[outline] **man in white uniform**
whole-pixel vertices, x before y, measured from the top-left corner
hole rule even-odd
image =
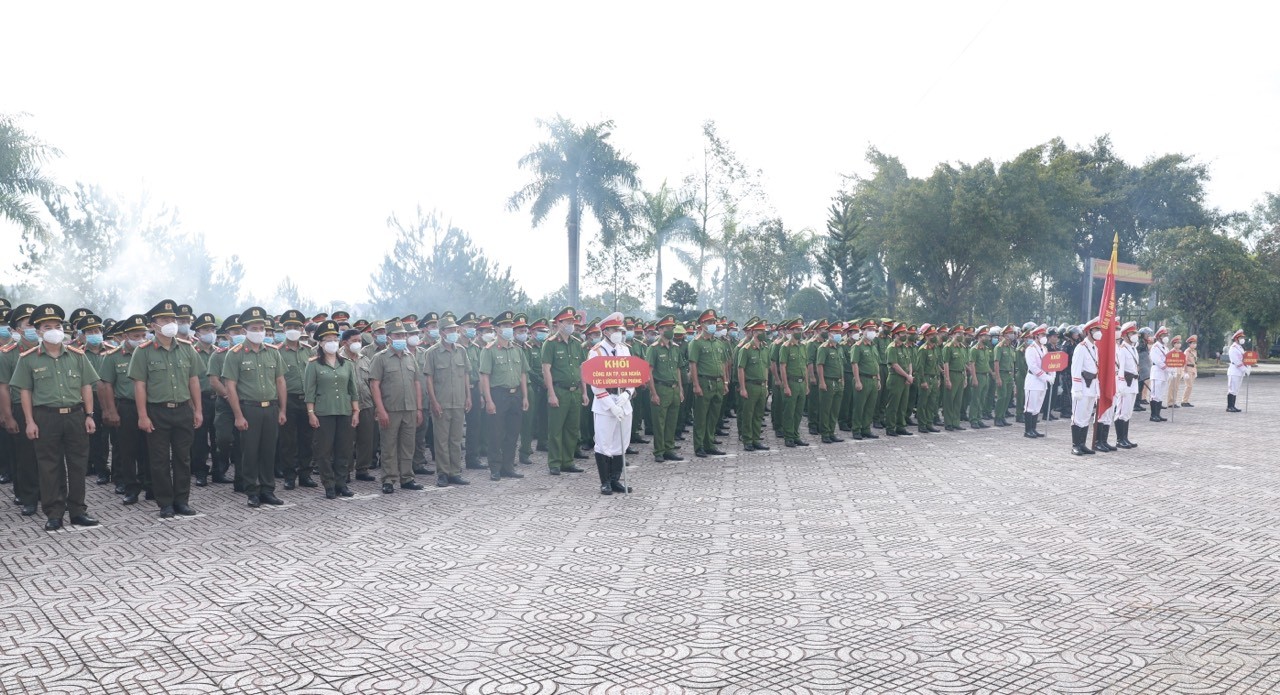
[[[1041,325],[1030,330],[1028,335],[1029,343],[1024,352],[1024,357],[1027,367],[1027,372],[1024,378],[1024,437],[1031,438],[1044,437],[1036,430],[1037,421],[1046,393],[1054,382],[1057,374],[1044,371],[1041,366],[1042,358],[1048,353],[1047,344],[1047,326]]]
[[[611,495],[615,492],[632,492],[631,488],[621,484],[620,480],[624,466],[623,454],[630,438],[632,414],[631,398],[635,389],[611,389],[590,385],[594,395],[592,410],[594,421],[594,449],[602,495]],[[588,359],[600,356],[613,357],[631,356],[624,340],[624,316],[616,311],[598,324],[602,334],[602,340],[588,351]]]
[[[1228,371],[1228,381],[1227,412],[1237,413],[1242,411],[1235,406],[1242,380],[1251,373],[1251,367],[1244,365],[1244,345],[1246,340],[1244,330],[1237,330],[1231,337],[1231,342],[1228,351],[1229,364]]]
[[[1157,329],[1154,339],[1149,351],[1151,363],[1150,420],[1154,422],[1163,422],[1168,420],[1160,415],[1164,403],[1160,399],[1165,397],[1167,390],[1167,375],[1166,358],[1169,351],[1170,339],[1167,328],[1163,326]]]
[[[1121,328],[1116,355],[1117,387],[1114,406],[1110,414],[1114,419],[1117,441],[1116,446],[1122,449],[1136,448],[1137,444],[1130,441],[1128,437],[1130,420],[1140,387],[1137,345],[1140,336],[1135,322],[1127,322]]]
[[[1083,326],[1083,338],[1074,348],[1071,365],[1072,377],[1072,413],[1073,455],[1090,455],[1096,453],[1087,446],[1087,439],[1093,419],[1099,395],[1098,348],[1096,343],[1101,337],[1100,320],[1095,317]]]

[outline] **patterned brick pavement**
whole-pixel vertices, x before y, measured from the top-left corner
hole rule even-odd
[[[1280,379],[1256,379],[1248,414],[1223,413],[1224,379],[1207,379],[1195,389],[1200,407],[1175,411],[1171,424],[1134,420],[1135,452],[1071,457],[1067,423],[1048,423],[1046,440],[1026,442],[1019,427],[774,451],[671,464],[640,463],[632,473],[638,494],[599,497],[592,474],[549,477],[540,466],[522,467],[526,480],[493,483],[477,475],[470,487],[379,495],[374,483],[360,483],[354,499],[327,501],[313,490],[280,492],[289,506],[251,510],[225,486],[195,490],[198,518],[159,520],[154,509],[124,508],[108,490],[91,485],[90,509],[104,526],[49,534],[8,504],[0,512],[0,691],[7,693],[682,693],[1275,693],[1280,685],[1280,473],[1276,467]]]

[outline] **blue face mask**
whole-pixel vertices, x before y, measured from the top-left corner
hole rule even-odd
[[[444,339],[447,343],[454,344],[459,340],[460,336],[457,332],[453,332],[449,334],[445,334]]]
[[[12,335],[11,329],[7,326],[0,326],[0,340],[9,340]]]
[[[37,331],[32,327],[30,327],[23,330],[23,337],[26,341],[31,342],[37,342],[39,338]]]
[[[539,331],[535,333],[536,340],[541,341],[545,341],[549,334],[545,331]]]
[[[231,338],[233,345],[239,345],[243,343],[246,339],[246,335],[236,335]]]
[[[263,344],[272,344],[276,341],[275,340],[274,336],[269,335],[264,338]]]
[[[474,339],[477,333],[477,329],[473,327],[468,327],[463,330],[468,339]]]
[[[505,340],[509,341],[514,338],[514,329],[510,327],[501,327],[500,330],[501,337]]]
[[[374,335],[375,345],[381,346],[385,346],[387,343],[387,339],[386,335]]]
[[[393,350],[399,351],[403,351],[407,349],[407,340],[403,339],[391,340],[391,346]]]
[[[434,340],[439,340],[440,336],[440,331],[437,329],[429,329],[428,332],[429,336]]]
[[[227,339],[216,340],[217,347],[224,349],[229,347],[231,345]]]
[[[88,345],[96,347],[101,345],[103,342],[103,336],[99,334],[90,334],[85,336],[85,340]]]

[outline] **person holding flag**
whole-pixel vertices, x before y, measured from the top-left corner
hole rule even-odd
[[[1110,428],[1114,418],[1113,405],[1117,389],[1116,319],[1115,278],[1118,262],[1118,232],[1113,236],[1113,249],[1104,285],[1096,327],[1092,328],[1087,323],[1084,330],[1086,336],[1081,345],[1092,340],[1095,350],[1094,355],[1097,368],[1098,382],[1096,421],[1097,425],[1094,434],[1094,449],[1103,452],[1113,452],[1118,450],[1107,442]]]
[[[1091,455],[1096,453],[1085,444],[1094,417],[1100,394],[1099,373],[1099,351],[1097,343],[1102,337],[1099,318],[1095,317],[1084,325],[1083,330],[1084,336],[1074,349],[1071,362],[1072,382],[1072,455]]]

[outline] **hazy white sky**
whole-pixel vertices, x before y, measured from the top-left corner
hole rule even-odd
[[[416,204],[439,208],[496,259],[512,266],[523,287],[535,298],[563,284],[567,267],[562,213],[531,232],[528,212],[507,213],[504,201],[527,179],[515,163],[542,136],[533,119],[559,113],[579,121],[614,119],[616,144],[637,163],[645,186],[678,181],[695,167],[702,121],[713,118],[744,160],[763,170],[770,202],[789,227],[822,229],[829,201],[845,173],[865,172],[863,153],[869,144],[900,157],[915,176],[941,161],[1002,159],[1058,135],[1079,144],[1109,132],[1120,154],[1133,161],[1172,151],[1192,154],[1211,167],[1210,203],[1239,210],[1280,186],[1280,61],[1273,35],[1280,13],[1277,3],[1003,2],[856,3],[650,2],[327,3],[323,2],[24,2],[7,4],[0,53],[0,112],[28,112],[27,126],[67,154],[52,170],[66,184],[82,179],[130,196],[142,191],[179,208],[188,227],[205,232],[214,253],[244,257],[251,289],[266,296],[287,273],[315,300],[365,298],[368,275],[391,244],[387,214],[411,215]]]

